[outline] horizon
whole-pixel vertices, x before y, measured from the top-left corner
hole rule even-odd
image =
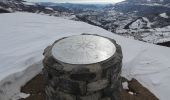
[[[104,4],[113,3],[117,3],[122,1],[126,1],[124,0],[25,0],[28,2],[48,2],[61,3],[79,3],[83,4],[81,3],[88,4]]]

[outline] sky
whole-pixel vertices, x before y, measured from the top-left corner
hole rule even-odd
[[[27,0],[25,1],[36,2],[50,2],[63,3],[115,3],[120,2],[125,0]]]

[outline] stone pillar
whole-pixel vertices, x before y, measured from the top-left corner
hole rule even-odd
[[[121,82],[120,78],[122,63],[122,54],[121,47],[112,39],[96,35],[83,34],[85,35],[80,35],[65,37],[56,41],[50,46],[47,47],[44,51],[44,56],[45,56],[43,61],[44,67],[43,71],[46,84],[45,92],[47,97],[46,100],[120,100],[119,96],[120,96],[119,92],[121,91]]]

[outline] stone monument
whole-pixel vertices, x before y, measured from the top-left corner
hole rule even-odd
[[[43,71],[44,75],[45,83],[46,100],[120,100],[119,96],[120,96],[119,92],[121,91],[121,81],[120,77],[122,64],[122,54],[121,47],[112,39],[97,35],[84,34],[78,35],[73,36],[65,37],[56,41],[50,46],[47,47],[44,51],[44,56],[45,56],[43,61],[44,67]]]

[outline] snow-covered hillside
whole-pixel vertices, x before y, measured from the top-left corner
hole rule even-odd
[[[54,42],[55,40],[65,36],[74,35],[85,33],[93,34],[97,34],[109,37],[115,39],[122,47],[124,57],[123,60],[123,66],[122,75],[129,79],[131,78],[135,78],[156,95],[161,100],[166,100],[170,97],[169,92],[170,94],[170,73],[170,48],[163,47],[137,41],[126,38],[116,35],[101,28],[87,24],[83,22],[78,22],[60,18],[28,13],[10,13],[6,14],[1,14],[0,17],[0,52],[0,100],[8,100],[12,98],[12,100],[15,100],[24,94],[20,94],[20,86],[22,86],[29,80],[41,71],[42,67],[41,61],[43,57],[42,55],[44,48]]]
[[[127,37],[133,38],[136,40],[138,40],[154,44],[167,42],[170,41],[170,8],[167,1],[157,4],[159,3],[153,3],[159,0],[155,0],[151,2],[143,2],[147,0],[125,0],[125,1],[118,3],[114,5],[106,6],[105,9],[98,11],[92,10],[94,11],[87,11],[76,14],[76,17],[80,20],[88,23],[94,25],[98,26],[117,34],[120,35]]]

